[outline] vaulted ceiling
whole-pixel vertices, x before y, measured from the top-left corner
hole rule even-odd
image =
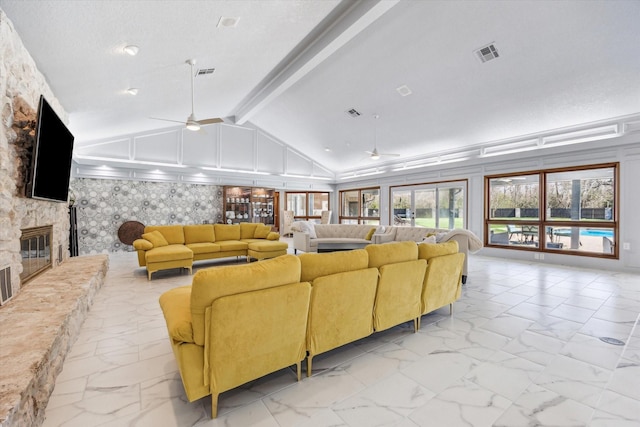
[[[378,162],[403,162],[541,132],[640,114],[640,1],[476,1],[360,0],[130,1],[32,1],[0,0],[0,8],[6,13],[68,114],[77,145],[149,133],[178,124],[149,117],[185,121],[191,112],[190,75],[186,60],[195,57],[198,68],[216,68],[212,74],[195,78],[195,111],[197,118],[223,117],[226,123],[253,126],[335,173],[367,168],[374,164],[365,152],[374,148],[400,157],[382,157]],[[475,51],[492,43],[499,57],[483,63]],[[125,55],[123,48],[130,44],[140,47],[137,56]],[[224,26],[224,18],[239,18],[235,26]],[[127,88],[138,88],[137,96],[128,95]],[[354,108],[360,116],[346,113]]]

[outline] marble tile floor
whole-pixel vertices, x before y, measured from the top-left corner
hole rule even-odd
[[[423,317],[421,331],[414,333],[410,324],[401,325],[314,358],[314,375],[296,383],[294,369],[285,369],[220,395],[218,419],[210,420],[210,398],[190,403],[186,400],[158,302],[159,295],[168,289],[190,283],[190,276],[175,270],[156,273],[148,283],[145,270],[137,267],[135,252],[111,255],[109,272],[58,379],[46,411],[45,427],[62,426],[164,426],[257,426],[266,427],[305,426],[447,426],[604,426],[619,427],[640,425],[640,329],[637,325],[640,308],[640,275],[582,269],[476,256],[471,255],[469,279],[451,317],[447,307]],[[598,337],[611,337],[624,341],[624,346],[607,344]],[[217,261],[197,265],[193,271],[222,263]]]

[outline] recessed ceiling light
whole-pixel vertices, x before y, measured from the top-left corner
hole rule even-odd
[[[403,85],[397,88],[396,89],[399,94],[404,97],[409,95],[413,93],[407,85]]]
[[[324,150],[326,152],[330,152],[332,151],[330,147],[325,147]]]
[[[131,56],[136,56],[139,51],[139,47],[135,45],[128,45],[123,48],[123,50],[124,52]]]
[[[125,91],[129,94],[134,96],[138,94],[139,89],[137,88],[129,88]]]
[[[240,17],[227,17],[221,16],[218,22],[217,27],[218,28],[232,28],[236,27],[239,21]]]

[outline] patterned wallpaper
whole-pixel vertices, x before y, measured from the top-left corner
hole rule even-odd
[[[69,184],[75,197],[75,205],[77,209],[77,219],[79,254],[84,255],[122,251],[133,251],[132,246],[123,244],[118,238],[118,228],[126,221],[138,221],[146,225],[214,223],[222,221],[223,199],[223,186],[137,181],[85,179],[75,179]]]

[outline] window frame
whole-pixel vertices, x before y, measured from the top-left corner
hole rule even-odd
[[[459,187],[465,192],[462,196],[463,203],[462,228],[466,229],[468,224],[469,188],[469,179],[457,179],[455,180],[451,180],[397,185],[389,187],[389,209],[388,220],[390,225],[394,225],[394,201],[393,196],[394,190],[405,190],[411,192],[418,190],[436,190],[436,196],[435,200],[436,206],[433,208],[438,211],[440,202],[439,195],[440,190],[452,187]],[[414,218],[411,223],[415,224]]]
[[[502,249],[564,254],[600,258],[619,259],[619,243],[620,181],[620,163],[616,162],[585,165],[546,169],[532,170],[512,173],[485,175],[484,180],[484,246]],[[613,194],[614,198],[611,215],[611,220],[591,221],[586,222],[582,219],[572,220],[565,220],[551,219],[547,211],[547,192],[548,176],[553,174],[577,172],[613,168]],[[493,219],[491,215],[491,180],[503,178],[504,179],[533,175],[538,175],[538,220],[506,219]],[[584,251],[577,249],[548,247],[547,238],[553,239],[553,228],[569,228],[573,230],[574,227],[579,229],[588,227],[611,229],[613,233],[613,249],[611,253]],[[514,224],[521,227],[537,227],[538,246],[525,246],[496,243],[491,241],[491,232],[492,226],[506,226],[509,233],[509,226]],[[540,244],[540,237],[546,244]]]
[[[326,195],[327,201],[327,210],[331,210],[331,192],[325,191],[286,191],[284,197],[286,210],[288,210],[289,204],[289,195],[304,195],[305,199],[305,215],[296,215],[294,211],[294,219],[297,221],[313,221],[320,222],[321,218],[321,215],[310,215],[313,211],[313,206],[311,206],[312,200],[311,195]]]
[[[342,224],[345,223],[351,223],[364,224],[380,225],[380,186],[377,187],[369,187],[340,190],[339,193],[339,208],[338,223]],[[378,204],[378,216],[363,216],[363,210],[362,197],[363,193],[370,190],[377,190]],[[343,198],[345,193],[355,192],[358,192],[358,216],[343,215]]]

